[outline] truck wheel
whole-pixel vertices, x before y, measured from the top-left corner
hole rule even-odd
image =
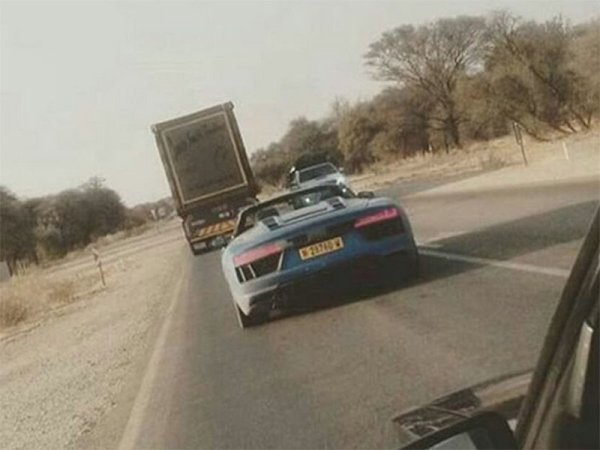
[[[193,255],[197,256],[207,252],[207,248],[206,244],[201,248],[195,248],[193,244],[190,243],[190,248],[193,254]]]

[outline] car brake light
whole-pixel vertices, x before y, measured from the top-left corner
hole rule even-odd
[[[249,264],[260,259],[279,253],[283,251],[283,247],[278,244],[269,244],[247,251],[239,255],[234,256],[234,265],[238,267]]]
[[[399,216],[399,211],[395,208],[388,208],[377,212],[360,218],[355,221],[354,226],[355,228],[359,228],[395,218]]]

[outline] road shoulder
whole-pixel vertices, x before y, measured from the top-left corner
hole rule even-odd
[[[0,342],[0,405],[0,441],[8,448],[107,448],[116,446],[135,396],[141,375],[144,371],[148,355],[154,346],[153,342],[178,280],[182,275],[187,255],[182,241],[173,241],[131,254],[109,271],[106,289],[79,302],[59,315],[52,316],[39,326]]]

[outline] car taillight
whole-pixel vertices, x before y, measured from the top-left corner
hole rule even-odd
[[[234,265],[238,267],[246,265],[267,257],[273,255],[283,252],[283,247],[278,244],[269,244],[247,251],[234,257]]]
[[[399,216],[399,212],[396,208],[388,208],[366,216],[360,218],[355,221],[354,226],[356,228],[360,228],[368,226],[377,223],[393,219]]]

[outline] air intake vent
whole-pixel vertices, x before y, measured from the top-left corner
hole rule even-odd
[[[334,197],[330,199],[329,198],[328,203],[335,209],[341,209],[345,207],[345,204],[341,201],[339,197]]]
[[[272,230],[279,227],[279,223],[277,219],[275,217],[271,216],[264,219],[263,218],[263,223],[271,230]]]
[[[280,270],[283,256],[283,252],[273,254],[257,260],[251,263],[236,268],[236,274],[239,282],[243,283]]]

